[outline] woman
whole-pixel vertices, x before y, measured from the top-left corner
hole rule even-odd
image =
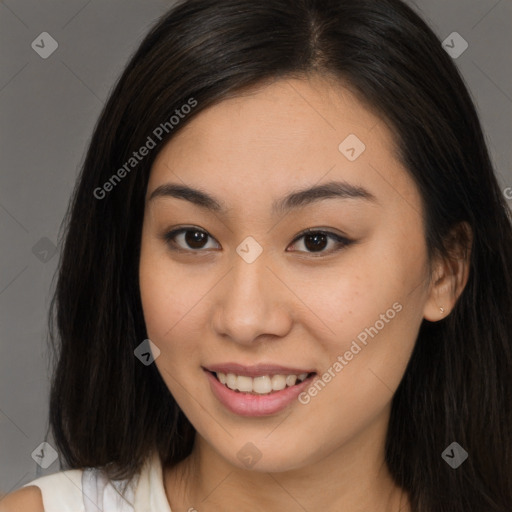
[[[4,499],[3,510],[133,510],[170,511],[257,510],[461,512],[508,511],[512,509],[512,393],[511,290],[512,234],[510,216],[495,177],[475,109],[458,71],[434,34],[414,12],[399,0],[266,0],[256,3],[240,0],[189,0],[173,8],[149,33],[123,73],[98,121],[73,199],[54,303],[58,329],[58,359],[51,392],[50,421],[55,442],[69,469],[36,480]]]

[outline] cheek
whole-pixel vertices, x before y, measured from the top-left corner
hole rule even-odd
[[[193,396],[199,396],[199,390],[195,389],[198,379],[191,379],[187,374],[190,370],[190,364],[197,352],[197,346],[190,334],[194,324],[194,310],[193,305],[197,300],[190,290],[191,287],[183,285],[183,279],[174,273],[164,270],[166,266],[158,263],[154,257],[145,259],[142,255],[140,273],[140,289],[146,327],[148,338],[160,349],[160,355],[155,361],[158,370],[172,395],[182,404],[187,402],[187,394],[191,392]],[[195,365],[195,370],[200,371],[199,365]],[[186,387],[187,393],[183,394]]]
[[[382,251],[379,251],[380,257],[372,255],[355,255],[353,264],[342,266],[339,271],[330,274],[324,274],[322,278],[314,279],[314,286],[309,285],[305,294],[310,310],[323,320],[328,333],[327,337],[338,341],[352,339],[376,324],[378,331],[382,330],[392,324],[400,323],[405,316],[401,310],[421,310],[423,288],[416,285],[424,278],[415,265],[393,254],[394,262],[390,261],[392,254],[386,262],[382,256]]]
[[[325,380],[337,380],[337,384],[328,386],[344,395],[350,390],[351,396],[371,401],[377,388],[383,388],[384,395],[396,389],[402,377],[414,346],[423,316],[423,309],[426,298],[424,285],[426,277],[426,250],[423,250],[421,237],[411,234],[411,238],[418,238],[416,247],[404,247],[410,242],[396,240],[390,235],[379,240],[375,239],[367,246],[352,254],[335,279],[324,279],[319,283],[323,286],[312,287],[308,292],[308,302],[329,328],[326,335],[318,338],[327,356],[323,361],[326,373]],[[333,379],[331,374],[343,375],[343,378]],[[340,363],[338,356],[344,358]],[[357,382],[357,390],[353,387]]]
[[[172,336],[180,322],[186,314],[188,304],[187,297],[178,291],[177,288],[172,286],[172,281],[167,280],[165,275],[159,275],[155,272],[142,277],[140,282],[141,298],[148,335],[156,340],[164,341]]]
[[[202,392],[200,386],[204,379],[203,371],[200,365],[200,358],[206,351],[202,343],[206,336],[212,335],[205,326],[209,319],[204,313],[208,311],[209,293],[215,282],[207,279],[207,271],[200,275],[195,265],[180,265],[170,260],[169,255],[156,244],[148,244],[142,247],[139,274],[140,292],[148,338],[160,349],[160,356],[154,361],[161,375],[174,397],[188,410],[186,403],[190,396],[201,396]]]
[[[194,299],[197,300],[194,288],[188,281],[187,273],[177,265],[172,265],[169,256],[159,240],[154,240],[147,234],[142,239],[139,273],[139,282],[141,299],[148,336],[156,341],[164,342],[172,337],[182,321],[194,306]]]
[[[361,307],[357,311],[354,303],[354,312],[341,318],[335,329],[337,335],[323,340],[323,349],[326,356],[318,379],[298,398],[304,409],[298,413],[304,429],[325,440],[326,453],[336,448],[340,442],[345,442],[374,423],[388,408],[393,396],[401,381],[412,352],[421,320],[417,314],[417,308],[402,300],[392,302],[396,295],[376,297],[369,305],[361,293]]]

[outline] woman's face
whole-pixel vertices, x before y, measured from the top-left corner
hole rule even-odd
[[[163,148],[153,165],[147,191],[140,264],[140,288],[148,336],[160,351],[156,364],[166,384],[204,443],[233,465],[264,471],[283,471],[315,463],[343,447],[359,453],[366,447],[378,445],[384,438],[389,418],[390,402],[408,363],[422,320],[431,303],[420,196],[411,178],[394,156],[393,134],[385,123],[361,105],[348,90],[318,78],[279,81],[241,97],[224,101],[200,113]],[[188,229],[166,240],[165,234],[181,228]]]

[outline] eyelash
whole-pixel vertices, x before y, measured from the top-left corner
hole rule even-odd
[[[338,245],[338,247],[329,251],[324,251],[324,250],[316,252],[304,251],[290,251],[293,252],[298,252],[308,254],[316,257],[337,252],[350,245],[354,241],[332,232],[319,229],[308,228],[297,235],[297,237],[292,241],[292,245],[296,244],[300,239],[308,235],[317,234],[325,235],[330,239],[335,241]],[[175,251],[196,253],[205,252],[203,249],[185,249],[181,247],[175,247],[176,244],[175,237],[187,231],[205,233],[210,239],[216,240],[205,231],[201,229],[192,227],[182,227],[168,232],[163,237],[171,250]]]

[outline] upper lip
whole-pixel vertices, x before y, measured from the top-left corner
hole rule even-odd
[[[226,374],[230,373],[232,374],[251,377],[255,377],[269,375],[299,375],[305,373],[311,373],[315,371],[310,369],[286,367],[280,365],[268,364],[262,364],[247,366],[232,362],[228,363],[223,363],[203,366],[204,369],[216,373],[220,372]]]

